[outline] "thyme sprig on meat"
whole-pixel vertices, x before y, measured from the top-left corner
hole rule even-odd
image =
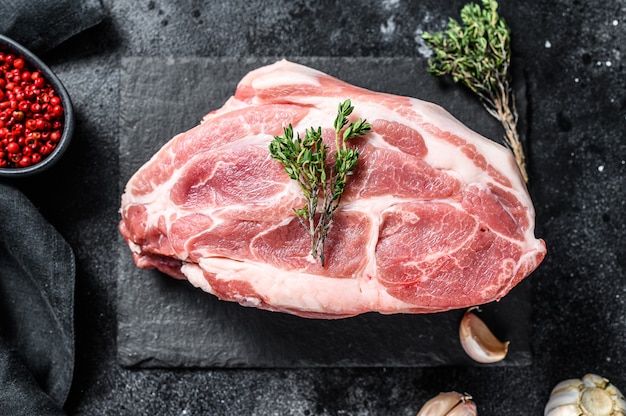
[[[348,176],[352,175],[358,163],[359,153],[357,148],[346,146],[350,140],[364,135],[371,130],[371,125],[361,118],[351,123],[348,118],[354,110],[350,98],[339,104],[336,118],[334,122],[336,151],[334,155],[334,165],[327,164],[328,146],[324,144],[322,136],[322,127],[306,129],[303,138],[297,133],[294,138],[293,125],[285,126],[283,136],[275,136],[269,146],[270,156],[280,162],[291,179],[297,181],[307,202],[302,208],[294,209],[296,216],[311,238],[311,254],[314,259],[320,258],[321,266],[325,265],[324,247],[327,235],[332,224],[334,214],[338,207],[346,187]]]
[[[515,97],[510,85],[512,77],[510,73],[511,57],[511,43],[510,29],[503,18],[497,14],[498,3],[494,0],[482,0],[483,8],[473,3],[465,5],[460,12],[462,24],[451,18],[448,23],[448,29],[442,33],[424,33],[422,37],[435,53],[429,60],[429,72],[437,76],[451,75],[455,82],[461,82],[477,95],[488,112],[502,123],[505,131],[505,143],[512,151],[524,181],[528,182],[525,157],[517,126],[518,115],[515,103]]]

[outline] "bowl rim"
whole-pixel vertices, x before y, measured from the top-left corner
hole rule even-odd
[[[61,99],[64,110],[64,124],[62,136],[54,150],[45,158],[39,162],[28,167],[14,168],[0,168],[0,177],[25,177],[45,170],[56,163],[69,146],[74,130],[74,114],[72,101],[65,87],[61,81],[48,65],[44,63],[41,59],[27,48],[18,42],[4,35],[0,34],[0,47],[11,49],[23,57],[31,67],[41,70],[46,80],[50,84]]]

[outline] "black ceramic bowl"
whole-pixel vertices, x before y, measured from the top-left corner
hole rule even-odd
[[[25,167],[0,167],[0,177],[16,178],[33,175],[44,171],[58,161],[69,146],[74,130],[74,116],[71,100],[65,88],[59,79],[47,65],[33,53],[23,46],[15,41],[7,37],[0,34],[0,51],[7,53],[11,53],[16,56],[20,56],[32,71],[39,70],[43,76],[44,80],[50,85],[60,99],[63,107],[63,128],[61,137],[52,151],[43,157],[37,162]],[[2,143],[0,141],[0,151],[4,150]]]

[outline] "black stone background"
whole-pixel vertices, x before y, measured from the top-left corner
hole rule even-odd
[[[626,391],[625,259],[626,81],[623,59],[626,36],[626,2],[622,0],[501,1],[501,12],[512,28],[514,53],[524,61],[529,105],[527,154],[530,162],[530,188],[537,210],[537,234],[546,240],[550,253],[538,271],[529,279],[532,286],[532,365],[517,367],[496,367],[468,365],[403,368],[233,369],[224,370],[170,369],[131,370],[118,366],[116,354],[116,289],[119,155],[120,68],[123,57],[245,56],[423,57],[419,32],[442,30],[448,16],[456,16],[465,1],[362,0],[353,2],[236,0],[225,2],[146,0],[103,0],[107,15],[103,23],[66,41],[41,57],[56,70],[74,100],[78,121],[74,142],[63,160],[46,175],[17,183],[72,246],[76,255],[76,350],[75,381],[67,407],[68,414],[169,415],[197,414],[236,415],[388,415],[414,415],[424,402],[442,390],[468,391],[475,399],[480,415],[541,415],[551,388],[559,381],[591,372],[605,376]]]

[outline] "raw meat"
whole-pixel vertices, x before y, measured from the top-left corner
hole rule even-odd
[[[430,313],[482,304],[500,299],[539,265],[546,253],[545,243],[534,236],[534,207],[509,150],[469,130],[441,107],[416,99],[369,91],[344,82],[313,69],[283,60],[248,73],[223,107],[206,115],[199,125],[167,142],[130,180],[122,197],[120,230],[140,268],[155,268],[176,278],[186,280],[221,299],[268,310],[286,312],[309,318],[342,318],[372,311],[383,313]],[[310,239],[292,212],[305,204],[300,188],[269,155],[268,145],[290,122],[301,135],[307,127],[325,126],[324,137],[332,148],[334,137],[332,126],[338,103],[350,98],[356,109],[350,119],[364,118],[373,124],[372,132],[355,142],[361,152],[358,168],[350,180],[326,242],[326,266],[309,257]]]

